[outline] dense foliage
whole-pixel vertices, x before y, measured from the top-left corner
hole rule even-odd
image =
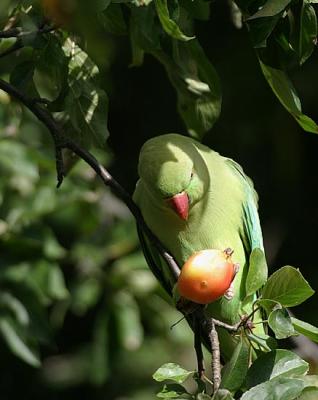
[[[171,361],[183,364],[189,371],[171,363],[162,365],[153,376],[156,381],[170,381],[157,396],[163,398],[210,400],[211,385],[200,383],[195,375],[191,333],[184,322],[170,331],[168,327],[179,318],[150,273],[139,249],[134,219],[123,203],[99,183],[89,167],[68,151],[63,153],[67,176],[60,189],[56,191],[54,149],[48,133],[25,105],[4,91],[0,91],[0,246],[1,250],[0,271],[1,398],[16,399],[21,393],[27,398],[75,398],[77,391],[88,398],[110,398],[148,399],[155,395],[148,378],[161,364]],[[202,0],[93,0],[89,2],[66,0],[21,1],[0,0],[0,75],[23,95],[47,111],[60,125],[64,135],[95,154],[99,161],[110,168],[128,190],[132,190],[136,177],[136,159],[139,146],[147,137],[174,129],[213,144],[212,128],[227,110],[230,98],[238,88],[235,66],[224,80],[222,70],[212,64],[214,48],[220,59],[234,50],[229,47],[221,54],[222,38],[207,38],[213,17],[234,29],[244,28],[246,46],[255,52],[244,61],[257,63],[272,91],[266,102],[276,104],[275,96],[304,131],[318,133],[318,125],[302,109],[300,98],[291,79],[303,65],[312,62],[317,38],[316,1],[300,0],[256,0],[229,2],[224,5]],[[317,377],[308,375],[308,363],[290,351],[278,349],[274,339],[252,337],[251,332],[244,331],[232,358],[224,368],[221,389],[214,399],[252,398],[290,400],[316,398],[318,391]],[[272,336],[279,340],[301,333],[318,342],[317,328],[289,315],[286,307],[296,306],[312,295],[313,290],[297,269],[286,265],[267,278],[267,266],[262,253],[253,253],[247,287],[248,295],[260,289],[262,298],[256,305],[263,309]],[[244,147],[255,109],[270,111],[259,96],[249,106],[251,111],[236,138],[229,135],[219,147],[228,149],[230,140],[239,147]],[[265,353],[249,368],[248,344],[254,341]],[[280,150],[293,136],[288,133],[275,146]],[[296,142],[290,153],[294,157],[298,150]],[[158,79],[157,86],[148,86],[151,79]],[[241,99],[246,95],[244,88],[239,90]],[[286,251],[287,262],[295,263]],[[253,147],[247,143],[246,156]],[[310,87],[307,91],[314,98],[315,93]],[[230,107],[239,108],[239,101]],[[232,147],[229,155],[236,155]],[[280,129],[289,131],[283,124]]]

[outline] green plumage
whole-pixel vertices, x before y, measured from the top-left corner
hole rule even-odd
[[[204,249],[225,249],[229,247],[234,250],[233,260],[241,266],[234,282],[234,298],[228,301],[224,297],[208,306],[209,312],[216,318],[232,324],[238,321],[243,312],[241,303],[245,297],[245,282],[248,269],[248,260],[251,252],[255,247],[263,248],[262,236],[257,209],[257,196],[250,179],[246,177],[241,167],[232,160],[221,156],[216,152],[190,138],[175,134],[168,134],[151,139],[145,143],[140,153],[139,166],[139,178],[133,198],[140,208],[145,221],[181,266],[194,252]],[[166,266],[154,249],[143,238],[143,245],[147,260],[162,285],[170,294],[175,283]],[[183,191],[187,192],[190,202],[189,215],[187,221],[183,220],[172,210],[166,199]],[[249,312],[252,301],[244,312]]]

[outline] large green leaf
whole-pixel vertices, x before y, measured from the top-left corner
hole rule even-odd
[[[298,319],[294,317],[291,317],[291,321],[294,327],[297,332],[304,335],[310,339],[318,343],[318,328],[308,323]]]
[[[317,400],[318,398],[318,389],[310,387],[311,388],[306,388],[304,389],[299,397],[297,397],[297,400]]]
[[[265,4],[254,14],[247,19],[248,20],[267,17],[272,17],[282,12],[291,2],[291,0],[267,0]]]
[[[305,131],[314,133],[318,133],[318,126],[311,118],[306,115],[302,113],[301,103],[297,93],[292,83],[285,72],[283,70],[275,68],[265,64],[263,61],[259,60],[261,67],[263,73],[267,81],[271,87],[273,91],[282,104],[286,109],[296,120],[299,124]]]
[[[267,40],[270,36],[277,24],[280,19],[281,15],[276,15],[269,18],[262,18],[249,20],[248,23],[249,32],[254,48],[262,48],[267,46]]]
[[[116,319],[118,331],[118,338],[120,343],[123,348],[130,351],[135,350],[139,348],[143,340],[143,328],[141,324],[140,318],[140,314],[138,306],[135,300],[129,292],[121,292],[117,293],[115,300],[114,298],[113,311]]]
[[[99,86],[96,80],[99,74],[98,68],[83,50],[79,47],[71,40],[67,39],[63,47],[65,53],[69,58],[68,70],[69,68],[68,79],[69,91],[65,99],[65,116],[72,126],[67,125],[66,130],[79,141],[87,145],[92,144],[100,147],[104,147],[108,136],[107,120],[108,110],[108,98],[105,92]]]
[[[27,339],[20,330],[13,320],[5,316],[1,316],[0,321],[0,332],[6,342],[12,353],[30,365],[36,367],[40,367],[40,361],[38,355],[36,351],[32,345],[28,343]]]
[[[301,65],[309,58],[314,50],[317,37],[317,19],[315,9],[311,6],[307,0],[303,0],[302,5],[300,19],[299,39],[298,48],[298,52]]]
[[[177,92],[178,98],[178,110],[184,121],[190,135],[201,141],[206,132],[210,130],[220,115],[222,98],[220,82],[216,71],[197,40],[193,40],[187,43],[179,42],[174,42],[174,49],[173,60],[162,53],[154,53],[164,65],[168,73],[170,79]]]
[[[30,96],[37,97],[37,92],[34,83],[33,78],[34,74],[35,66],[33,61],[23,61],[25,62],[18,63],[13,69],[10,75],[10,83],[21,91]]]
[[[308,283],[304,278],[298,269],[290,266],[285,266],[280,269],[270,276],[262,291],[262,298],[276,301],[287,307],[291,307],[300,304],[313,295],[314,292]]]
[[[249,296],[253,294],[262,287],[265,283],[267,279],[268,274],[268,270],[265,255],[263,251],[259,248],[255,248],[252,252],[249,259],[249,265],[248,274],[246,280],[246,296]]]
[[[99,19],[102,23],[105,29],[112,34],[117,35],[126,35],[128,32],[127,25],[125,21],[121,5],[119,4],[110,4],[103,12],[99,14]]]
[[[189,394],[183,386],[176,384],[168,384],[163,386],[163,388],[157,395],[158,398],[169,399],[189,400],[193,399],[193,396]]]
[[[256,360],[252,365],[247,374],[246,383],[248,388],[255,386],[267,381],[272,380],[275,378],[289,378],[302,377],[308,370],[308,363],[300,358],[299,356],[292,352],[287,350],[277,349],[263,355]]]
[[[234,400],[234,399],[229,391],[225,389],[220,389],[213,395],[212,400]]]
[[[283,339],[291,336],[296,334],[290,317],[287,310],[284,308],[278,308],[280,309],[276,309],[271,312],[268,318],[268,323],[270,327],[273,331],[275,335],[276,339]]]
[[[252,388],[243,394],[240,400],[294,400],[299,396],[302,391],[304,387],[304,383],[301,379],[284,378],[280,377],[274,379],[267,382],[262,383]]]
[[[91,375],[91,380],[94,384],[99,385],[103,384],[109,375],[110,371],[109,348],[109,332],[110,328],[109,323],[109,315],[103,309],[97,316],[94,324],[93,333],[93,340],[91,350],[91,358],[92,368],[90,369]]]
[[[184,369],[178,365],[174,363],[169,363],[162,365],[153,375],[153,379],[159,382],[167,380],[171,380],[177,383],[182,383],[188,379],[192,374],[193,376],[194,371],[188,371]]]
[[[176,39],[183,41],[188,41],[194,38],[193,36],[188,36],[183,33],[175,21],[170,17],[167,0],[155,0],[155,4],[158,16],[162,25],[163,29],[165,30],[167,34]]]
[[[232,392],[234,392],[240,388],[245,379],[246,374],[249,366],[249,347],[241,335],[240,340],[236,347],[230,360],[222,369],[222,375],[221,388],[225,388]]]

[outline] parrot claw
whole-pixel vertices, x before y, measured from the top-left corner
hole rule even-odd
[[[240,266],[238,263],[235,263],[234,266],[234,277],[233,280],[238,272],[239,272]]]
[[[230,286],[224,294],[225,299],[227,300],[231,300],[234,296],[234,294],[233,285],[231,284]]]
[[[234,296],[234,281],[235,277],[237,274],[240,268],[240,265],[237,263],[235,263],[234,266],[234,274],[233,279],[229,287],[225,293],[224,292],[224,296],[227,300],[231,300]]]

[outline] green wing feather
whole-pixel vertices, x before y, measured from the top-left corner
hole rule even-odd
[[[262,234],[258,212],[258,196],[254,188],[252,180],[246,176],[241,166],[237,163],[231,159],[227,159],[228,164],[236,173],[240,175],[241,180],[243,183],[243,187],[246,194],[246,199],[243,205],[243,209],[244,217],[243,222],[244,234],[242,238],[245,249],[249,255],[253,249],[257,248],[264,249],[263,242]]]
[[[149,267],[153,274],[166,292],[172,298],[172,288],[169,280],[165,278],[165,275],[163,271],[162,264],[162,260],[157,250],[149,241],[145,236],[144,232],[142,230],[138,224],[137,226],[137,230],[142,250],[144,254],[147,263]]]

